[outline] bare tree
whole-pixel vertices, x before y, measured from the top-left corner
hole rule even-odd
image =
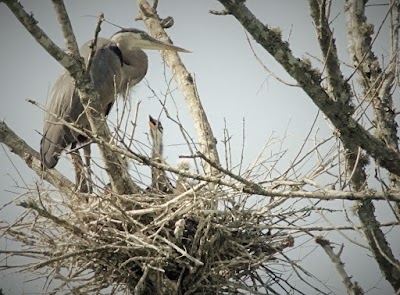
[[[195,82],[176,52],[164,51],[162,56],[187,104],[196,130],[196,136],[187,133],[178,116],[172,117],[159,97],[164,113],[182,132],[182,137],[187,143],[188,154],[181,157],[192,159],[195,166],[194,173],[184,165],[176,167],[170,165],[161,157],[151,156],[135,143],[134,131],[128,128],[133,112],[127,101],[117,123],[110,122],[99,112],[98,95],[81,59],[66,9],[61,0],[52,0],[64,35],[68,54],[54,44],[18,2],[11,0],[2,0],[42,47],[68,70],[73,78],[92,130],[85,133],[100,149],[105,170],[111,181],[111,186],[101,182],[99,176],[94,175],[93,194],[76,191],[74,184],[55,169],[43,169],[37,153],[4,123],[0,121],[0,141],[24,160],[26,164],[42,178],[54,186],[55,191],[46,190],[39,182],[29,192],[29,197],[18,202],[27,211],[13,224],[1,224],[2,233],[25,247],[20,251],[0,250],[5,259],[11,257],[25,257],[31,260],[23,265],[1,264],[2,269],[20,269],[36,272],[47,278],[46,287],[50,293],[69,289],[74,294],[97,293],[106,288],[108,293],[145,294],[306,294],[310,288],[315,293],[332,293],[329,287],[307,270],[301,262],[291,259],[287,252],[307,237],[325,252],[334,267],[348,294],[364,294],[363,288],[347,271],[341,254],[347,243],[336,252],[326,234],[337,232],[349,243],[365,247],[347,235],[346,230],[361,234],[384,279],[393,287],[394,293],[400,293],[400,262],[388,240],[384,227],[400,227],[400,155],[394,96],[398,96],[399,58],[400,0],[387,0],[387,15],[375,33],[366,15],[367,0],[345,0],[348,53],[353,64],[344,71],[345,64],[339,58],[331,12],[332,0],[309,0],[308,4],[322,58],[315,58],[315,62],[294,55],[289,41],[285,41],[279,28],[271,28],[256,17],[243,0],[218,0],[225,7],[220,11],[209,11],[217,17],[234,17],[262,48],[272,56],[296,82],[293,86],[301,88],[325,116],[334,133],[328,138],[314,140],[314,146],[306,150],[306,143],[312,136],[312,129],[303,146],[283,172],[278,173],[276,168],[285,154],[281,151],[269,157],[264,149],[273,144],[272,139],[250,166],[241,172],[242,162],[238,160],[239,171],[228,159],[224,165],[217,152],[216,140],[197,91]],[[161,18],[157,12],[157,1],[138,0],[139,14],[135,19],[143,21],[152,36],[171,42],[165,31],[173,22],[172,18]],[[146,189],[150,184],[142,181],[135,167],[141,165],[150,166],[152,171],[176,189]],[[385,24],[389,26],[391,44],[386,44],[389,53],[380,61],[374,52],[374,42]],[[349,217],[348,209],[333,209],[324,201],[345,200],[353,203],[357,221]],[[375,214],[375,204],[386,204],[391,210],[393,221],[382,224]],[[230,157],[229,132],[227,128],[223,141],[226,158]],[[304,220],[313,221],[316,214],[324,221],[314,226],[304,226]],[[340,213],[347,223],[339,226],[331,221]],[[364,170],[370,164],[376,175],[368,176]],[[292,284],[293,276],[303,284]],[[160,125],[154,119],[154,133]]]

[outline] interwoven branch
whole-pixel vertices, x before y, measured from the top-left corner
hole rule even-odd
[[[395,150],[389,147],[383,142],[372,135],[355,120],[343,105],[333,101],[321,85],[321,73],[293,55],[288,43],[283,41],[279,33],[265,26],[246,6],[242,1],[223,0],[219,0],[225,7],[242,25],[266,51],[268,51],[283,68],[294,78],[322,112],[326,115],[335,127],[341,140],[359,145],[363,149],[383,167],[400,177],[400,154]]]

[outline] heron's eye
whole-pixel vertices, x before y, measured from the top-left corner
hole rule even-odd
[[[144,39],[146,38],[146,33],[141,33],[140,36],[143,40]]]
[[[159,131],[163,132],[163,127],[160,122],[158,122],[157,127]]]

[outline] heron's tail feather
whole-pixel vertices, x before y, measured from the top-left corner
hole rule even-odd
[[[40,151],[42,163],[49,169],[54,167],[58,162],[60,156],[62,152],[73,140],[66,134],[65,130],[65,126],[62,125],[50,124],[47,129],[41,141],[40,146]]]

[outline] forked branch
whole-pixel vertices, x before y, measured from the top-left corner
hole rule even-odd
[[[265,26],[246,6],[242,1],[219,0],[265,50],[269,52],[299,84],[317,106],[327,117],[335,127],[340,138],[345,142],[351,142],[356,144],[362,148],[382,166],[396,175],[400,176],[400,154],[372,135],[360,125],[357,121],[352,118],[352,113],[340,103],[333,101],[321,85],[321,73],[293,55],[288,43],[283,41],[279,33]]]
[[[11,151],[17,155],[40,177],[41,177],[50,183],[62,192],[69,196],[75,193],[72,188],[75,187],[73,183],[55,169],[43,169],[42,167],[39,153],[33,149],[23,140],[16,134],[2,121],[0,121],[0,142],[4,144],[9,147]]]
[[[219,159],[214,136],[205,111],[201,103],[193,78],[184,65],[177,53],[169,51],[163,51],[162,54],[164,60],[171,69],[173,73],[175,81],[183,94],[192,117],[202,149],[202,153],[206,155],[210,160],[218,165],[219,163]],[[151,5],[145,0],[138,0],[139,7],[140,7],[143,20],[149,30],[151,35],[171,42],[162,25],[161,20],[155,12]],[[210,175],[215,175],[219,172],[206,163],[205,166],[206,173]]]

